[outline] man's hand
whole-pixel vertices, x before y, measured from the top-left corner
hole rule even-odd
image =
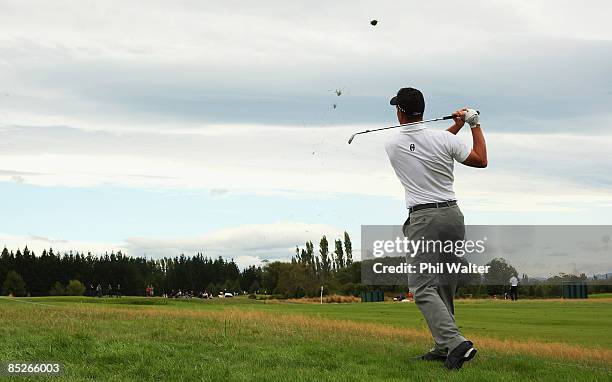
[[[462,128],[465,123],[464,116],[468,110],[467,108],[463,108],[458,110],[451,114],[453,118],[454,123],[460,128],[458,129]]]
[[[453,117],[454,125],[447,129],[447,131],[451,132],[451,133],[456,135],[458,133],[465,123],[463,116],[466,112],[468,110],[467,108],[463,108],[458,110],[451,114]]]
[[[469,124],[471,128],[475,128],[476,126],[480,124],[479,117],[479,115],[477,111],[473,109],[466,109],[465,114],[463,114],[462,119]]]

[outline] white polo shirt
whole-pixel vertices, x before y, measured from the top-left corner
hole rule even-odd
[[[418,126],[403,127],[387,141],[385,148],[392,166],[405,189],[406,208],[420,204],[455,200],[455,194],[453,189],[454,175],[453,177],[454,160],[461,162],[465,161],[471,151],[459,137],[445,130],[431,130],[422,125]]]

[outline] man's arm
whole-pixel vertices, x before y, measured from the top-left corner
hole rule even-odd
[[[472,135],[473,141],[473,146],[471,151],[466,160],[461,163],[471,167],[483,168],[487,167],[488,163],[487,156],[486,144],[485,139],[479,123],[475,127],[471,128]]]
[[[448,133],[449,132],[455,135],[459,132],[462,126],[456,123],[447,129]]]
[[[467,166],[480,168],[484,168],[488,165],[486,145],[485,139],[480,124],[479,115],[477,111],[469,109],[463,109],[456,112],[456,113],[460,114],[462,120],[467,122],[470,125],[473,141],[472,149],[468,157],[461,163]]]

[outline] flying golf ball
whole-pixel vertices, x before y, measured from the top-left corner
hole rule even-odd
[[[378,22],[377,20],[371,20],[370,24],[373,26],[376,26]]]

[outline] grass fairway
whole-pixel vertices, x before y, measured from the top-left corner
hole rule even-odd
[[[131,298],[113,299],[67,298],[0,299],[0,318],[1,326],[0,361],[57,361],[65,364],[64,380],[170,380],[301,381],[324,380],[343,381],[374,380],[421,381],[443,380],[456,381],[585,380],[612,380],[612,302],[608,299],[580,301],[457,301],[457,318],[465,335],[475,340],[480,353],[459,372],[445,371],[440,363],[423,362],[415,359],[429,347],[430,339],[420,315],[413,303],[326,304],[267,303],[240,298],[214,301]]]

